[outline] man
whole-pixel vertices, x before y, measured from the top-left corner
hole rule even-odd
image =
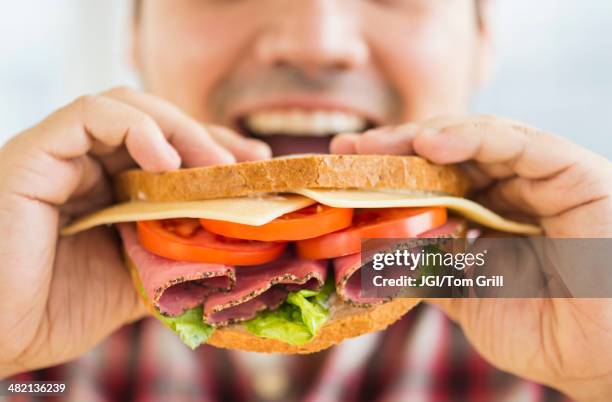
[[[9,376],[63,363],[77,358],[120,327],[145,315],[124,268],[114,231],[101,227],[70,238],[57,238],[58,228],[65,220],[110,202],[108,175],[136,164],[149,171],[267,158],[276,153],[311,152],[417,154],[439,163],[463,162],[481,195],[480,201],[497,210],[537,221],[551,237],[608,237],[612,235],[612,169],[610,161],[555,136],[503,118],[466,116],[469,97],[487,77],[490,45],[486,4],[469,0],[413,0],[357,1],[326,0],[144,1],[138,4],[134,32],[134,60],[148,94],[122,88],[76,100],[11,140],[0,152],[0,227],[5,236],[0,246],[0,332],[0,374]],[[67,380],[81,399],[171,400],[179,395],[220,400],[248,396],[265,399],[388,400],[432,399],[437,400],[539,400],[555,398],[555,393],[527,381],[542,383],[580,401],[605,401],[612,395],[612,301],[608,300],[451,300],[434,302],[460,325],[470,343],[489,364],[526,381],[499,373],[474,354],[437,311],[425,305],[382,335],[362,338],[350,349],[343,347],[311,357],[260,358],[254,370],[252,357],[202,347],[197,353],[174,348],[158,324],[147,321],[123,329],[76,363],[62,367],[61,375],[48,370],[17,378]],[[332,140],[315,134],[330,131],[339,134]],[[298,132],[313,133],[308,138],[285,135]],[[361,133],[370,126],[382,127]],[[236,133],[241,128],[249,137]]]

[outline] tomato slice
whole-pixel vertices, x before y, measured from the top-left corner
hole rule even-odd
[[[316,238],[296,242],[296,251],[301,258],[314,259],[333,258],[360,252],[362,238],[412,238],[422,233],[444,224],[447,218],[446,208],[440,207],[426,207],[422,208],[391,208],[358,210],[355,214],[352,226],[346,229],[324,235]]]
[[[171,219],[163,220],[162,224],[165,229],[181,237],[191,237],[196,231],[200,227],[197,219],[181,218]]]
[[[447,210],[443,207],[423,207],[421,208],[400,208],[378,209],[367,209],[361,210],[354,225],[360,228],[360,233],[362,238],[403,238],[416,237],[417,235],[442,225],[447,221]]]
[[[353,209],[347,208],[334,208],[320,204],[316,204],[284,215],[266,224],[259,226],[254,226],[224,221],[204,219],[200,220],[201,225],[210,232],[233,238],[266,241],[292,241],[313,238],[349,227],[353,217]]]
[[[141,245],[154,254],[167,258],[180,261],[192,262],[215,263],[233,265],[257,265],[274,260],[282,253],[286,246],[284,242],[263,242],[235,239],[231,239],[211,233],[200,227],[198,220],[189,220],[185,219],[177,220],[158,220],[137,222],[138,235]],[[195,222],[195,228],[190,234],[188,229],[194,227],[193,222]],[[187,236],[180,235],[187,232]]]

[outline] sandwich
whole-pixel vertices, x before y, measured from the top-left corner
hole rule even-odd
[[[520,234],[538,234],[540,229],[531,225],[507,220],[465,197],[469,182],[458,166],[436,166],[415,156],[339,155],[303,155],[261,161],[185,169],[160,173],[131,170],[120,173],[114,180],[117,204],[79,219],[63,228],[62,235],[69,235],[100,225],[115,224],[123,244],[126,263],[139,294],[153,316],[179,335],[183,342],[193,349],[204,343],[219,347],[271,353],[311,353],[327,348],[348,338],[383,329],[397,320],[420,302],[418,298],[381,298],[363,297],[360,291],[360,248],[364,238],[428,238],[465,236],[468,221],[502,231]]]

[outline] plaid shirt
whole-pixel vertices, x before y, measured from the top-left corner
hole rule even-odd
[[[459,328],[449,321],[437,310],[422,304],[385,331],[349,340],[325,352],[307,356],[278,357],[218,349],[205,345],[193,352],[179,342],[178,337],[151,318],[121,329],[103,343],[75,362],[47,369],[15,376],[14,380],[60,380],[68,383],[69,391],[65,397],[47,397],[45,401],[59,400],[96,402],[109,401],[165,402],[170,401],[305,401],[309,402],[344,401],[487,401],[567,401],[563,396],[549,389],[496,370],[487,363],[468,345]],[[16,401],[31,400],[23,395],[10,400]]]

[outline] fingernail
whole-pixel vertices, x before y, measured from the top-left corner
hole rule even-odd
[[[262,142],[258,140],[249,140],[250,144],[252,153],[255,160],[268,159],[272,157],[272,152],[271,148],[267,144]]]
[[[224,148],[220,147],[219,146],[217,154],[216,152],[216,154],[218,158],[218,164],[228,164],[235,163],[236,159],[233,154]]]
[[[333,136],[331,143],[329,147],[330,153],[339,154],[353,154],[356,152],[355,145],[359,136],[357,133],[344,133]]]

